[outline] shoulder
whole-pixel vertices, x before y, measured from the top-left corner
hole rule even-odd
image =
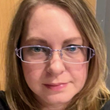
[[[103,108],[100,110],[110,110],[110,100],[108,101],[107,101]]]
[[[9,110],[9,108],[6,100],[5,93],[4,91],[0,91],[0,110]]]

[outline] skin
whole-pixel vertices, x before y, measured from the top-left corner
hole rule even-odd
[[[44,107],[42,107],[42,110],[64,110],[64,109],[74,96],[81,91],[85,84],[87,78],[88,70],[88,63],[84,64],[78,64],[76,65],[63,62],[61,58],[60,57],[58,52],[54,52],[53,56],[52,57],[48,62],[39,64],[31,64],[22,62],[22,66],[26,82],[35,95],[36,98],[41,102]],[[49,47],[53,49],[60,49],[67,46],[71,44],[74,44],[83,45],[83,42],[82,37],[70,15],[64,10],[56,6],[49,4],[43,4],[45,5],[38,6],[32,10],[31,15],[28,19],[25,27],[26,31],[23,35],[22,39],[21,40],[21,46],[34,45],[40,45]],[[54,84],[62,83],[66,83],[66,86],[59,90],[55,90],[45,87],[44,84]]]

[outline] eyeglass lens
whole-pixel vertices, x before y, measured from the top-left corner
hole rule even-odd
[[[91,52],[90,48],[86,47],[70,46],[71,47],[66,47],[61,50],[62,56],[61,55],[62,60],[63,60],[67,62],[78,63],[85,62],[89,60],[91,56]],[[32,46],[34,47],[30,46],[32,47],[26,47],[22,48],[20,53],[23,61],[32,62],[44,62],[49,60],[51,55],[52,54],[53,54],[51,49],[46,47],[42,47]]]

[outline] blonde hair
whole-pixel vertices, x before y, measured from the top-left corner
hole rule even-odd
[[[49,3],[57,6],[65,10],[70,14],[74,21],[79,31],[83,37],[85,39],[89,42],[89,46],[95,50],[95,57],[93,57],[89,63],[88,77],[85,85],[83,89],[75,96],[74,97],[71,102],[66,109],[67,110],[95,110],[99,110],[110,97],[110,93],[108,89],[106,87],[105,80],[107,72],[107,68],[106,59],[107,61],[106,49],[104,41],[103,34],[96,20],[90,10],[86,4],[83,0],[23,0],[20,5],[18,10],[13,21],[10,32],[8,40],[6,55],[6,98],[8,102],[9,106],[11,110],[39,110],[41,105],[33,95],[33,93],[27,85],[24,78],[21,63],[21,61],[16,57],[14,49],[19,46],[23,31],[25,22],[28,16],[29,16],[32,9],[41,3]]]

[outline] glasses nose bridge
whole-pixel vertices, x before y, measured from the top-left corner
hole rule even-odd
[[[62,53],[62,49],[52,49],[52,56],[54,52],[59,52],[61,59],[63,54]]]

